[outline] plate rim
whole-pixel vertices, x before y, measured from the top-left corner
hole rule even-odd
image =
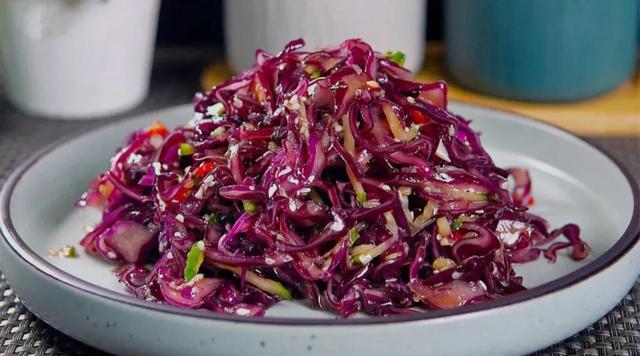
[[[45,157],[52,151],[92,132],[104,130],[123,124],[125,119],[134,120],[147,116],[158,116],[163,112],[190,106],[190,104],[183,104],[150,111],[72,133],[54,141],[34,153],[14,170],[7,179],[0,192],[0,236],[7,244],[19,260],[39,273],[79,292],[131,306],[182,317],[190,317],[215,321],[248,324],[282,326],[341,326],[358,325],[367,326],[448,319],[497,310],[567,289],[601,272],[625,256],[636,244],[640,238],[640,190],[638,181],[620,161],[596,145],[560,127],[517,112],[460,101],[450,101],[455,104],[505,114],[504,119],[539,128],[594,149],[613,163],[626,179],[632,192],[633,210],[631,219],[625,230],[612,246],[594,260],[566,275],[543,284],[539,286],[494,300],[447,310],[436,310],[423,313],[361,319],[350,318],[344,319],[339,317],[328,319],[280,317],[249,318],[240,316],[189,309],[181,309],[170,305],[153,303],[138,299],[133,296],[116,292],[81,279],[54,266],[32,250],[22,239],[11,222],[10,203],[13,192],[20,179],[32,166]]]

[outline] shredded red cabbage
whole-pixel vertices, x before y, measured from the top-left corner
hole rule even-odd
[[[345,317],[360,312],[375,315],[415,312],[417,307],[432,309],[452,308],[496,298],[523,290],[522,279],[515,274],[511,264],[531,261],[542,255],[554,262],[558,250],[570,247],[572,259],[585,259],[590,247],[579,238],[579,228],[574,223],[552,231],[545,220],[528,212],[527,205],[532,204],[530,179],[526,170],[497,168],[466,120],[447,111],[447,91],[445,82],[423,84],[412,81],[408,71],[360,40],[347,40],[336,48],[312,52],[301,51],[303,40],[293,40],[276,57],[258,50],[256,65],[239,76],[195,97],[195,116],[186,126],[170,131],[158,123],[146,130],[134,132],[112,158],[110,168],[95,179],[79,204],[103,208],[102,219],[81,243],[87,250],[122,264],[117,270],[120,281],[139,298],[187,308],[201,308],[247,316],[263,316],[267,308],[281,299],[307,299],[317,308],[333,311]],[[515,186],[511,193],[506,188],[509,174]],[[567,241],[553,242],[562,234]]]

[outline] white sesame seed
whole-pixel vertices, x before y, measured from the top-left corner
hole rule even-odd
[[[243,104],[242,99],[241,101],[238,97],[234,97],[233,102],[234,107],[239,108],[237,109],[242,108]]]
[[[204,195],[207,185],[204,185],[204,184],[200,186],[196,192],[195,194],[194,192],[194,197],[199,200],[202,200],[204,196]]]
[[[230,145],[228,150],[229,152],[229,157],[234,158],[237,154],[239,150],[239,145],[237,144],[234,144]]]
[[[224,115],[224,105],[221,103],[217,103],[208,107],[207,108],[207,115],[209,116],[216,117],[220,117],[223,113]]]
[[[309,188],[302,188],[298,190],[298,194],[303,195],[303,194],[307,194],[311,192],[311,189]]]
[[[236,310],[236,314],[240,316],[246,316],[250,314],[250,310],[249,310],[245,308],[239,308]]]
[[[203,182],[207,187],[211,187],[215,185],[214,178],[212,175],[208,175],[204,180]]]
[[[334,216],[334,221],[331,223],[330,228],[333,231],[339,231],[343,230],[345,226],[344,222],[341,217],[336,214],[332,212],[333,218]]]
[[[291,172],[291,168],[289,167],[284,167],[286,168],[282,170],[278,173],[277,177],[280,177],[287,174],[287,173]]]
[[[449,154],[442,140],[440,140],[436,149],[435,154],[437,157],[445,161],[450,163],[451,161]]]

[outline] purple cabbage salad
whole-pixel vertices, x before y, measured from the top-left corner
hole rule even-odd
[[[527,170],[498,168],[480,143],[479,136],[465,119],[447,111],[447,84],[412,82],[411,73],[402,67],[404,56],[401,52],[378,53],[362,40],[350,39],[333,48],[309,52],[301,50],[305,43],[300,39],[292,41],[276,56],[258,50],[254,67],[194,98],[195,114],[187,124],[172,131],[159,123],[132,133],[111,159],[110,168],[95,179],[78,204],[102,209],[102,219],[80,243],[87,251],[117,263],[116,276],[137,298],[184,308],[203,309],[243,316],[264,316],[266,309],[281,300],[303,299],[316,308],[334,312],[345,318],[359,312],[375,316],[453,308],[494,299],[526,289],[511,266],[537,259],[541,255],[554,262],[558,251],[566,248],[573,260],[586,259],[591,248],[579,238],[580,228],[572,223],[552,231],[546,220],[527,211],[532,202],[530,179]]]

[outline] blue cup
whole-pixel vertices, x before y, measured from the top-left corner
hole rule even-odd
[[[446,66],[453,79],[469,89],[501,97],[530,101],[572,101],[593,97],[611,90],[630,78],[635,70],[639,2],[634,0],[450,0],[445,2]]]

